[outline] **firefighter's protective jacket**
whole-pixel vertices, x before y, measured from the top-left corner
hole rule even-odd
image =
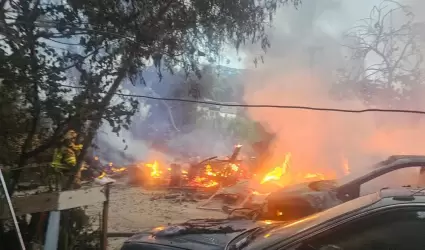
[[[55,149],[53,156],[52,167],[53,167],[59,170],[60,169],[67,170],[71,168],[76,165],[77,161],[77,157],[82,147],[83,146],[79,145],[71,144],[73,145],[65,146],[65,145],[59,148]]]

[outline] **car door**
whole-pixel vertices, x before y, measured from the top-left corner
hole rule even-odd
[[[375,169],[361,176],[354,177],[348,176],[341,178],[340,182],[344,183],[337,188],[337,197],[343,201],[351,200],[367,194],[376,192],[385,187],[399,187],[407,185],[415,186],[416,187],[418,183],[420,164],[416,164],[415,162],[407,162],[409,163],[402,162],[395,163],[391,166],[386,166],[387,163],[380,163],[385,166],[379,166]]]
[[[409,167],[395,170],[384,174],[373,179],[360,185],[360,196],[361,196],[376,192],[385,187],[390,188],[396,188],[404,186],[410,186],[414,187],[418,186],[419,178],[420,167]]]
[[[369,214],[334,227],[322,232],[313,232],[307,237],[301,240],[289,247],[279,248],[282,250],[375,250],[421,250],[425,249],[425,206],[419,207],[404,207],[394,208]]]

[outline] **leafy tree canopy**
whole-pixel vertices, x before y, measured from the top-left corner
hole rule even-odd
[[[161,77],[161,65],[172,71],[177,68],[200,76],[199,61],[213,61],[223,46],[234,46],[237,50],[245,43],[256,43],[265,50],[271,46],[265,31],[278,7],[287,3],[299,4],[299,0],[187,0],[182,1],[168,0],[69,0],[65,1],[35,0],[0,0],[0,139],[0,164],[12,167],[8,187],[11,194],[20,177],[23,166],[55,147],[64,133],[71,128],[78,131],[84,146],[73,172],[77,171],[97,131],[103,122],[108,121],[117,133],[123,128],[128,128],[131,116],[136,113],[138,101],[123,95],[121,84],[129,80],[135,84],[137,78],[147,65],[154,63]],[[34,238],[35,226],[40,224],[33,215],[27,231],[23,233],[28,244]],[[65,188],[71,187],[72,176]]]
[[[198,64],[201,60],[213,61],[223,46],[233,46],[237,49],[247,42],[256,43],[265,50],[270,46],[265,30],[271,23],[275,11],[282,5],[289,3],[298,5],[300,0],[250,0],[246,1],[208,0],[190,0],[184,1],[162,0],[126,0],[120,1],[70,0],[66,1],[22,0],[0,0],[0,68],[1,90],[9,92],[2,93],[0,102],[7,102],[10,108],[2,109],[0,114],[7,128],[2,127],[2,136],[8,140],[0,146],[11,148],[9,144],[14,144],[15,156],[11,159],[1,159],[4,163],[23,166],[31,159],[54,147],[65,131],[70,128],[76,129],[80,134],[86,146],[90,145],[97,130],[104,121],[108,121],[118,134],[121,127],[128,128],[130,117],[137,111],[137,100],[115,95],[121,91],[121,84],[128,79],[135,80],[137,75],[151,62],[156,66],[160,75],[161,64],[172,70],[178,68],[201,76]],[[20,171],[15,171],[11,178],[16,181],[19,177]],[[84,149],[80,155],[79,166],[85,154]],[[15,129],[20,130],[14,134]]]

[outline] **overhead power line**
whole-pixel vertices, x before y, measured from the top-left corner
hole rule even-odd
[[[380,109],[376,108],[362,109],[352,109],[330,108],[326,108],[309,106],[289,105],[282,105],[260,104],[243,104],[227,103],[211,101],[196,100],[190,99],[173,98],[163,97],[157,97],[144,95],[132,94],[127,94],[119,93],[115,92],[114,95],[139,98],[150,99],[155,100],[170,101],[190,103],[210,105],[229,107],[254,108],[266,108],[289,109],[307,110],[316,111],[336,112],[351,113],[361,113],[376,112],[399,113],[405,113],[418,114],[425,115],[425,111],[417,110],[395,109]],[[83,89],[85,88],[80,86],[64,85],[60,86],[71,88]],[[106,91],[102,91],[102,93],[107,93]]]
[[[364,109],[351,109],[329,108],[314,107],[310,106],[286,105],[280,105],[258,104],[245,104],[223,103],[219,102],[185,99],[176,98],[158,97],[142,95],[117,93],[117,92],[113,94],[121,96],[141,98],[157,100],[168,101],[173,101],[180,102],[201,104],[228,107],[256,108],[266,108],[289,109],[307,110],[316,111],[334,112],[353,113],[383,112],[390,113],[403,113],[418,114],[425,115],[425,111],[417,110],[395,109],[380,109],[376,108]],[[112,35],[122,38],[128,39],[129,41],[134,42],[133,38],[121,34],[115,33],[108,31],[102,31],[97,29],[89,28],[83,28],[89,31]],[[37,21],[38,23],[53,24],[59,24],[59,22],[51,21]],[[66,85],[62,85],[63,87],[74,88],[83,88],[85,87]],[[25,23],[25,21],[18,20],[11,18],[6,19],[13,20],[17,23]],[[107,93],[104,90],[103,93]]]

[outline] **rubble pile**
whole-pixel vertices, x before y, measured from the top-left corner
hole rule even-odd
[[[140,163],[124,168],[116,168],[110,170],[118,176],[128,176],[128,182],[133,185],[142,187],[146,190],[162,190],[167,192],[151,195],[150,201],[165,200],[173,203],[192,202],[199,202],[198,209],[222,211],[229,213],[241,208],[262,209],[269,194],[274,191],[291,184],[336,178],[334,173],[320,173],[296,171],[290,167],[292,153],[285,153],[282,164],[263,173],[258,171],[264,171],[264,167],[251,166],[238,157],[242,146],[237,144],[230,156],[224,158],[212,157],[202,160],[194,160],[167,162],[156,159],[149,162]],[[348,165],[345,161],[343,167],[344,172],[349,172]]]
[[[217,157],[211,157],[201,161],[183,162],[173,162],[169,164],[155,160],[150,163],[140,163],[136,166],[129,169],[129,173],[130,183],[138,185],[147,188],[190,188],[205,190],[205,189],[216,190],[221,187],[235,184],[241,180],[251,178],[250,173],[247,169],[242,166],[241,161],[237,158],[242,145],[238,145],[231,156],[221,160]]]

